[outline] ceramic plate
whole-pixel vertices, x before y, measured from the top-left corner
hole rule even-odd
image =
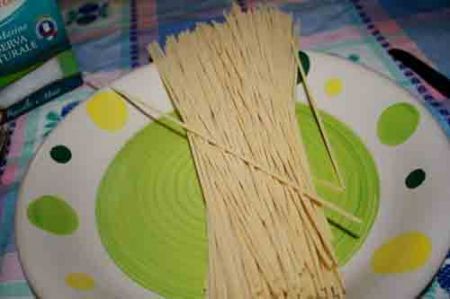
[[[110,90],[101,90],[70,114],[41,147],[30,167],[22,186],[17,212],[17,240],[25,272],[35,292],[43,298],[197,298],[202,297],[207,265],[207,244],[204,208],[188,147],[183,131],[169,123],[151,122]],[[344,192],[338,192],[321,181],[333,182],[333,175],[313,120],[306,105],[302,87],[298,86],[299,102],[296,109],[317,189],[321,196],[338,204],[363,219],[363,225],[355,225],[332,213],[326,213],[334,234],[333,244],[342,267],[349,298],[411,298],[419,294],[436,272],[448,249],[450,238],[448,221],[450,185],[450,144],[443,131],[424,107],[408,93],[386,78],[349,61],[323,54],[309,53],[301,56],[308,73],[308,81],[317,101],[347,187]],[[154,66],[147,66],[112,84],[161,110],[168,112],[173,111]]]

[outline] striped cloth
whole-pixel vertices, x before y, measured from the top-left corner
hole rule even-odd
[[[393,60],[387,51],[392,47],[398,47],[409,51],[450,77],[450,63],[448,45],[450,38],[450,8],[447,0],[405,2],[398,0],[335,1],[329,0],[292,1],[272,1],[283,9],[292,12],[297,21],[301,21],[301,48],[332,53],[370,67],[384,74],[412,92],[426,104],[450,135],[450,102],[411,71]],[[220,20],[222,11],[231,5],[231,1],[225,0],[141,0],[60,0],[60,4],[77,57],[86,80],[98,86],[102,86],[148,61],[145,47],[152,40],[158,39],[162,42],[167,35],[192,27],[198,21]],[[11,140],[6,159],[0,162],[0,298],[34,298],[19,264],[13,226],[15,206],[19,186],[29,162],[39,145],[57,124],[79,103],[93,93],[91,88],[84,86],[8,124]],[[423,298],[450,298],[450,255],[439,272],[423,294]],[[246,0],[237,2],[244,8],[256,6],[258,1]]]

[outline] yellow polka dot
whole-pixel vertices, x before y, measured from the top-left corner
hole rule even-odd
[[[66,276],[65,280],[67,285],[74,289],[86,291],[84,290],[92,290],[95,286],[95,282],[93,278],[89,275],[84,273],[71,273]]]
[[[425,235],[419,232],[410,232],[399,235],[385,243],[375,251],[372,257],[371,264],[372,268],[375,273],[384,274],[403,273],[416,270],[422,267],[428,260],[430,256],[432,247],[430,239]]]
[[[341,79],[337,78],[331,78],[327,80],[325,84],[325,91],[328,96],[333,97],[337,96],[338,95],[342,92],[343,84]]]
[[[100,128],[109,131],[114,132],[119,130],[126,124],[128,117],[128,112],[127,107],[124,101],[120,96],[113,92],[109,91],[104,91],[98,93],[92,98],[87,102],[86,106],[87,112],[91,120]]]

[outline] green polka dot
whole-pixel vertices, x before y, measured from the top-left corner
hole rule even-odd
[[[72,153],[71,153],[70,149],[63,145],[59,145],[53,147],[50,152],[50,157],[51,155],[52,159],[58,163],[62,163],[62,164],[66,163],[70,161],[72,157]]]
[[[27,211],[27,215],[30,222],[35,226],[45,231],[59,235],[68,235],[74,232],[78,226],[78,218],[76,213],[72,207],[63,200],[55,196],[47,195],[36,199],[29,204]]]
[[[405,181],[406,186],[410,189],[412,189],[416,188],[421,185],[424,181],[426,177],[426,176],[425,172],[421,169],[416,169],[410,173],[409,174],[406,178]]]
[[[310,60],[308,56],[305,52],[301,51],[299,51],[298,56],[299,54],[300,61],[301,63],[306,76],[308,75],[310,68]],[[302,81],[300,70],[298,70],[297,80],[297,84],[301,83],[303,80]]]
[[[358,62],[360,59],[359,55],[355,54],[350,54],[348,57],[348,59],[354,62]]]
[[[96,208],[97,226],[102,243],[112,259],[125,274],[143,287],[154,291],[167,298],[203,298],[207,271],[208,254],[204,203],[188,144],[183,131],[169,122],[163,121],[166,127],[154,122],[135,135],[119,152],[109,166],[98,189]],[[334,235],[333,244],[340,263],[345,264],[363,243],[371,228],[378,210],[379,182],[375,164],[370,154],[356,134],[344,124],[328,114],[323,113],[322,117],[347,186],[345,191],[341,192],[315,181],[320,196],[335,203],[364,220],[362,225],[352,223],[333,212],[327,211],[327,217],[333,222],[332,231]],[[331,167],[316,124],[309,108],[305,105],[298,105],[296,110],[297,118],[303,122],[301,130],[314,176],[320,179],[333,182],[334,174]],[[174,129],[168,131],[167,126]]]
[[[394,146],[404,143],[411,137],[417,128],[419,123],[420,117],[419,111],[412,105],[408,103],[399,103],[388,107],[382,113],[378,120],[377,132],[380,141],[385,145]]]

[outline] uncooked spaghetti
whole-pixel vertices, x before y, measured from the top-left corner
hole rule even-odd
[[[343,298],[344,290],[331,243],[331,235],[322,207],[314,203],[305,193],[315,195],[310,172],[295,113],[296,55],[292,48],[294,38],[292,17],[272,8],[263,7],[244,13],[235,8],[226,17],[226,22],[212,25],[200,24],[193,32],[183,32],[177,37],[168,37],[164,51],[154,42],[149,48],[168,93],[185,125],[246,157],[295,183],[296,188],[282,182],[248,163],[208,142],[197,134],[187,133],[206,204],[209,252],[207,298]]]

